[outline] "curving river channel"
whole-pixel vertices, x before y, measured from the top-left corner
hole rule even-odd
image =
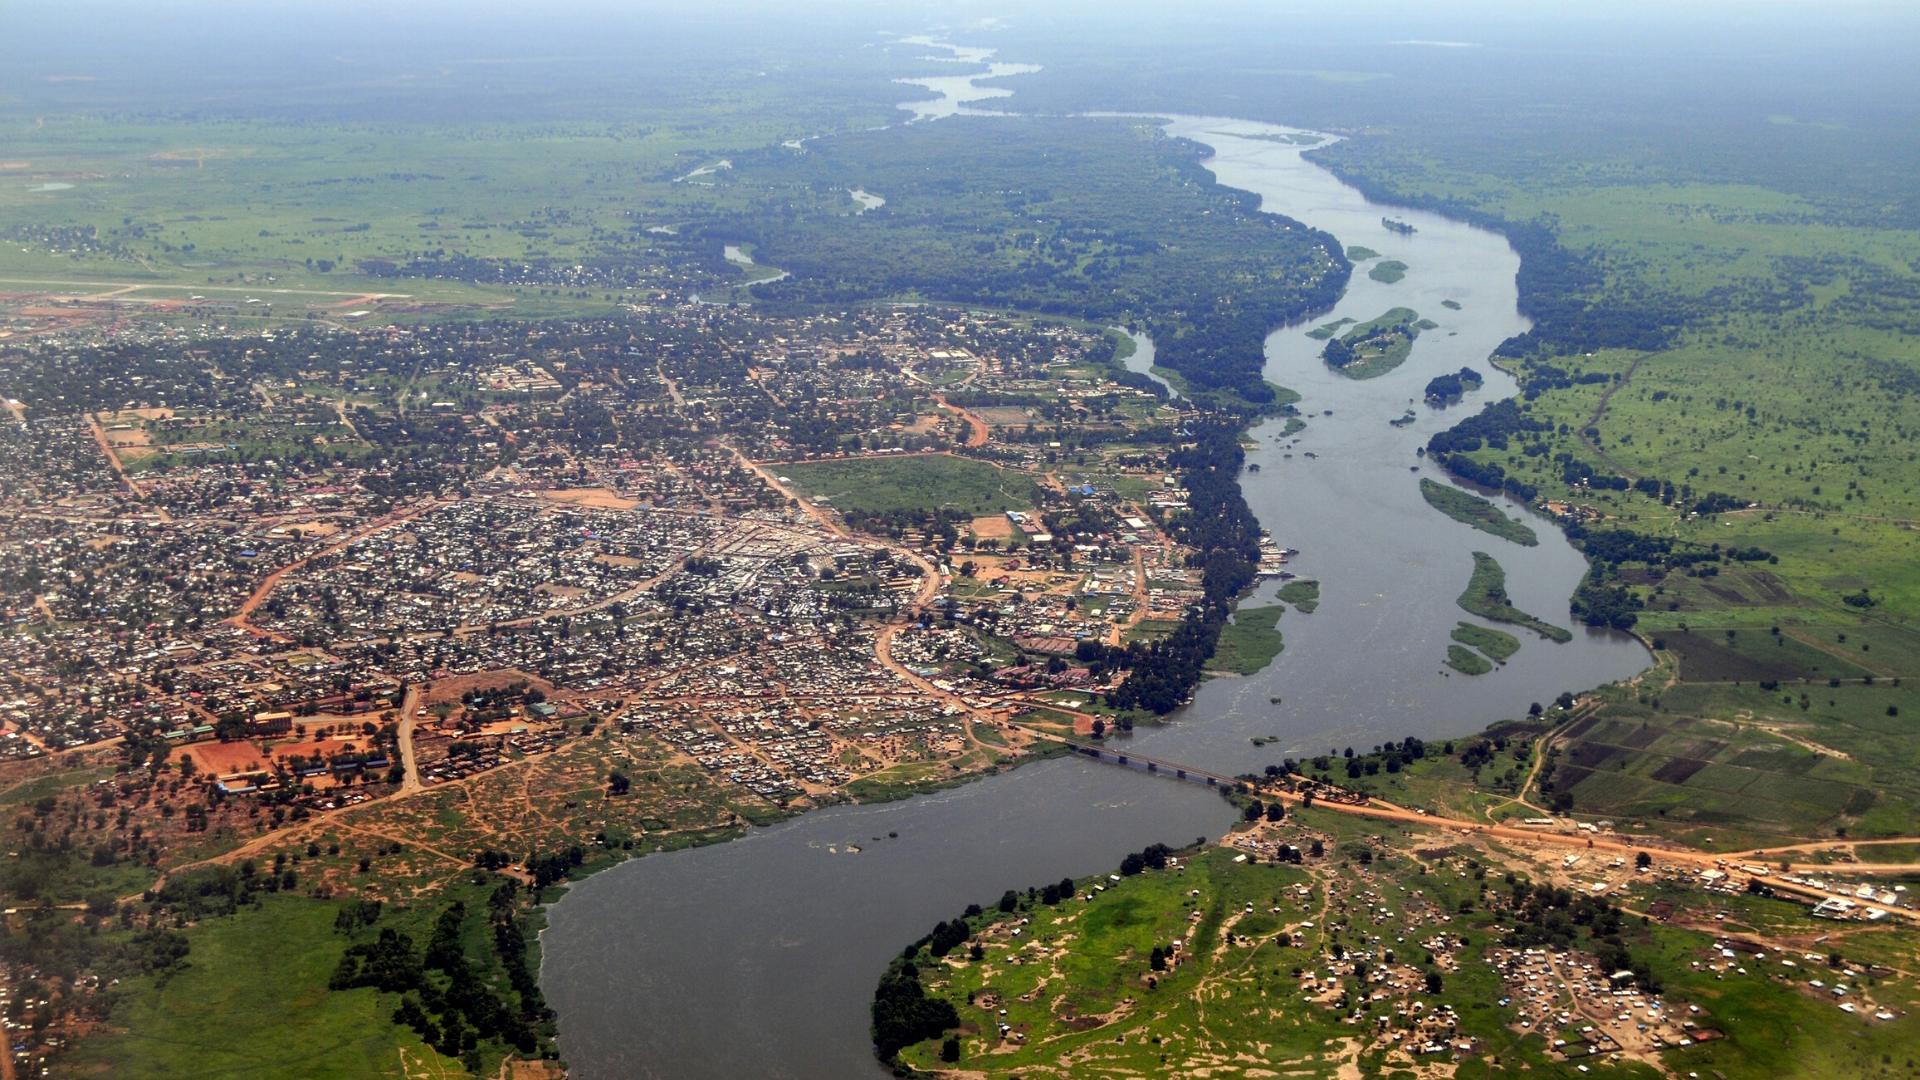
[[[1419,496],[1419,475],[1439,477],[1413,451],[1462,412],[1516,392],[1513,381],[1484,362],[1497,343],[1527,326],[1515,308],[1518,258],[1502,237],[1428,213],[1377,206],[1304,157],[1290,129],[1236,120],[1181,117],[1166,130],[1212,148],[1208,166],[1222,183],[1260,195],[1266,208],[1407,264],[1406,278],[1392,285],[1370,279],[1363,263],[1335,312],[1313,322],[1369,319],[1402,305],[1440,325],[1420,335],[1406,364],[1382,378],[1356,382],[1327,369],[1304,325],[1277,330],[1266,342],[1267,377],[1300,392],[1307,428],[1289,437],[1281,420],[1257,426],[1242,486],[1265,528],[1299,554],[1290,569],[1323,583],[1319,610],[1282,618],[1286,650],[1258,676],[1209,680],[1170,724],[1134,734],[1137,751],[1230,774],[1341,746],[1469,733],[1558,694],[1632,676],[1648,659],[1632,637],[1579,629],[1566,645],[1526,636],[1521,652],[1493,673],[1469,679],[1441,666],[1475,549],[1496,555],[1516,606],[1565,625],[1568,600],[1585,565],[1549,522],[1535,521],[1541,545],[1524,548],[1443,518]],[[560,1045],[573,1076],[586,1080],[632,1077],[848,1077],[885,1075],[870,1055],[867,1008],[875,980],[895,951],[971,901],[989,902],[1004,890],[1105,870],[1145,844],[1219,836],[1234,816],[1221,797],[1205,788],[1076,759],[1055,759],[905,802],[817,811],[724,845],[638,859],[579,883],[549,913],[541,981],[560,1018]],[[1485,386],[1448,411],[1418,401],[1429,377],[1468,365],[1488,376]],[[943,97],[906,106],[918,120],[956,114],[980,96],[970,76],[915,81]],[[1415,226],[1411,235],[1385,229],[1383,215]],[[985,51],[954,49],[956,56],[988,65]],[[1129,363],[1150,365],[1151,341]],[[1411,407],[1413,423],[1392,426]]]

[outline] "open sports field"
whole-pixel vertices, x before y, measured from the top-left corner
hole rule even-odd
[[[814,462],[779,466],[781,475],[792,480],[801,492],[842,510],[881,514],[897,512],[926,513],[950,510],[971,517],[1031,507],[1039,493],[1030,478],[988,463],[941,454],[889,456]]]

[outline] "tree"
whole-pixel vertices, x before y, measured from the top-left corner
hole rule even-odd
[[[1425,989],[1428,994],[1440,994],[1443,987],[1443,978],[1440,971],[1429,969],[1425,974]]]
[[[608,781],[609,796],[619,796],[627,794],[631,786],[631,779],[619,771],[614,771],[609,774]]]
[[[908,960],[895,961],[877,987],[872,1008],[872,1033],[878,1055],[889,1062],[906,1046],[941,1034],[959,1023],[957,1012],[951,1004],[941,999],[927,997],[919,981],[917,968]]]
[[[1636,868],[1643,870],[1650,868],[1652,864],[1652,859],[1649,853],[1643,851],[1637,853],[1635,857],[1635,862]]]

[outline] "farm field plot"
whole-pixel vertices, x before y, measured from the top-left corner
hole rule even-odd
[[[1618,816],[1644,819],[1666,830],[1724,838],[1739,831],[1766,843],[1789,837],[1897,835],[1914,826],[1909,806],[1920,765],[1899,713],[1916,697],[1903,687],[1811,684],[1784,685],[1774,692],[1751,686],[1679,685],[1661,694],[1657,711],[1646,705],[1619,703],[1557,735],[1554,761],[1541,778],[1543,792],[1569,795],[1573,812],[1600,817]]]
[[[1821,679],[1858,679],[1873,673],[1849,659],[1786,633],[1772,634],[1759,630],[1699,628],[1661,634],[1660,643],[1680,656],[1682,678],[1693,682]]]

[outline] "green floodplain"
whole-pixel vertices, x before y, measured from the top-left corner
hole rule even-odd
[[[1285,611],[1285,605],[1267,605],[1236,608],[1232,618],[1223,629],[1213,657],[1208,665],[1209,669],[1241,675],[1252,675],[1266,667],[1284,648],[1283,636],[1277,627],[1278,621]]]

